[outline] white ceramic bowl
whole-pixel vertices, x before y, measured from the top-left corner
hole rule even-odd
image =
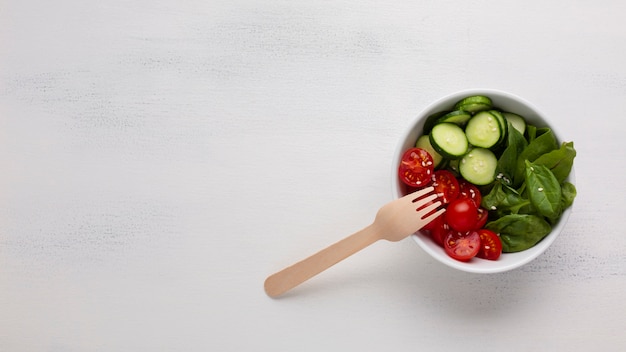
[[[475,95],[484,95],[491,98],[495,107],[522,115],[529,123],[539,127],[549,126],[553,131],[558,141],[563,142],[556,126],[551,125],[545,115],[530,103],[515,95],[503,91],[491,89],[468,89],[451,94],[439,99],[428,106],[418,114],[401,137],[394,154],[392,165],[392,189],[394,200],[406,194],[406,188],[397,175],[400,160],[404,151],[413,147],[423,128],[423,124],[428,116],[434,113],[452,108],[454,103],[465,97]],[[559,221],[552,229],[551,233],[535,246],[527,250],[515,253],[503,253],[498,260],[493,261],[475,258],[467,262],[458,261],[448,256],[440,246],[436,244],[427,236],[419,232],[412,237],[419,246],[438,261],[449,266],[463,271],[475,273],[496,273],[511,270],[526,264],[541,255],[554,241],[564,227],[571,212],[572,207],[568,207],[562,215]],[[574,172],[573,168],[568,181],[574,183]]]

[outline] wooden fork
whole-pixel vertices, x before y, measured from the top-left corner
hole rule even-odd
[[[433,187],[427,187],[386,204],[377,212],[374,222],[370,225],[309,257],[270,276],[265,280],[264,287],[268,296],[273,297],[279,296],[353,254],[382,239],[395,242],[403,239],[416,232],[445,211],[444,209],[437,209],[442,204],[438,200]]]

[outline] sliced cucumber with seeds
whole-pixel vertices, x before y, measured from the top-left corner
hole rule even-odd
[[[434,149],[445,158],[454,159],[461,158],[468,151],[469,145],[466,135],[462,128],[455,124],[445,122],[436,125],[433,127],[429,136],[429,140]]]
[[[448,113],[440,117],[436,122],[436,124],[445,122],[454,123],[462,127],[463,127],[472,116],[470,112],[462,110],[457,110]]]
[[[481,111],[487,110],[491,109],[493,105],[492,100],[488,97],[480,95],[473,96],[467,97],[455,103],[454,108],[457,110],[462,110],[474,113]]]
[[[497,145],[502,138],[503,131],[500,123],[495,115],[487,111],[476,113],[468,122],[465,131],[469,143],[476,147],[487,148],[491,148]]]
[[[421,135],[423,136],[419,137],[416,143],[415,147],[423,149],[429,152],[433,160],[434,167],[438,167],[441,163],[443,159],[443,158],[433,147],[430,142],[430,139],[428,135]]]
[[[501,135],[501,139],[500,139],[495,147],[497,147],[504,143],[507,138],[508,128],[508,123],[506,119],[500,111],[496,110],[489,110],[489,114],[490,113],[496,117],[500,126],[501,131],[502,131]]]
[[[512,126],[514,128],[518,131],[523,135],[525,132],[526,128],[526,124],[525,119],[521,116],[517,114],[509,112],[503,112],[502,114],[505,118]]]
[[[494,153],[488,149],[482,148],[474,148],[462,158],[459,164],[459,171],[462,177],[466,179],[469,182],[480,186],[489,184],[495,180],[496,169],[498,161]]]

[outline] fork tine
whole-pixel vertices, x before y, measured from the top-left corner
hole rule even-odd
[[[438,198],[438,194],[432,193],[424,197],[413,201],[414,204],[418,205],[416,210],[419,210],[426,206],[430,204],[429,202],[433,201]]]
[[[430,186],[431,187],[426,187],[422,189],[418,190],[403,197],[403,198],[408,199],[409,199],[413,202],[415,202],[427,195],[433,192],[434,192],[434,187]]]
[[[441,201],[438,201],[420,209],[417,209],[418,216],[427,223],[433,220],[437,217],[445,212],[445,208],[442,208],[438,210],[437,209],[438,208],[442,205]],[[433,211],[437,210],[436,212]]]
[[[431,186],[419,190],[403,197],[411,200],[412,203],[417,206],[416,210],[417,214],[422,221],[424,221],[424,225],[435,219],[437,217],[445,212],[445,208],[437,209],[442,206],[442,202],[438,201],[432,202],[440,197],[434,192],[436,190]]]

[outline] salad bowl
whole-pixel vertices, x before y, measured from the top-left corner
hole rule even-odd
[[[448,109],[467,96],[485,96],[491,99],[494,107],[523,116],[528,124],[538,127],[549,127],[559,143],[564,141],[558,130],[558,126],[553,125],[547,116],[531,103],[520,97],[511,93],[494,89],[467,89],[450,94],[439,99],[428,105],[415,117],[401,136],[393,155],[392,167],[392,195],[394,199],[400,198],[410,191],[406,185],[398,176],[398,170],[403,155],[406,150],[415,147],[416,141],[423,133],[424,125],[429,116]],[[467,261],[461,261],[454,259],[424,231],[419,231],[410,237],[419,245],[419,247],[439,262],[456,269],[467,272],[476,273],[497,273],[516,269],[534,260],[547,250],[554,242],[564,228],[572,210],[569,205],[552,225],[551,231],[535,245],[527,249],[509,253],[504,253],[496,260],[489,260],[478,258],[473,258]],[[566,181],[573,185],[575,181],[573,166]]]

